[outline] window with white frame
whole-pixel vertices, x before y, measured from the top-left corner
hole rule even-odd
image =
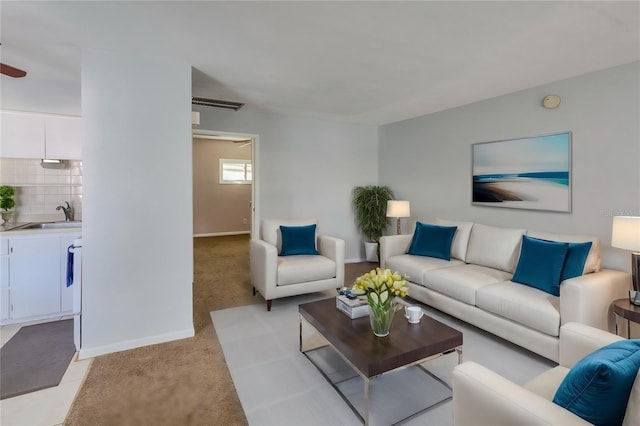
[[[221,184],[252,184],[252,167],[251,160],[235,159],[220,159],[219,162],[220,177],[219,182]]]

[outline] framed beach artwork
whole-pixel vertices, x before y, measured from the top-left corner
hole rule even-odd
[[[553,134],[499,141],[472,144],[472,205],[564,212],[571,212],[571,131]]]

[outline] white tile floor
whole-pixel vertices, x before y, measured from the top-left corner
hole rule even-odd
[[[0,425],[5,426],[50,426],[61,425],[64,421],[69,409],[93,359],[78,360],[74,357],[58,386],[0,401]],[[0,341],[3,346],[23,326],[52,321],[48,320],[2,326],[0,330]],[[66,319],[69,317],[62,317],[57,319]]]

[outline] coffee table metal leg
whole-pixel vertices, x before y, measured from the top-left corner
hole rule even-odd
[[[368,378],[364,378],[364,405],[365,403],[363,416],[364,424],[365,426],[369,424],[370,401],[370,388],[369,390],[370,381]]]
[[[463,361],[463,348],[462,346],[458,346],[455,350],[457,354],[458,358],[458,364],[461,364]]]

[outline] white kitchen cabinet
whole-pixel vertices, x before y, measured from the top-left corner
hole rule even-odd
[[[81,119],[78,117],[56,116],[46,116],[45,121],[45,140],[46,158],[55,159],[81,159]]]
[[[45,158],[45,122],[44,115],[3,111],[0,114],[0,121],[2,143],[0,150],[0,156],[8,158]]]
[[[9,298],[9,267],[8,244],[8,240],[0,240],[0,320],[5,320],[9,318],[10,307]]]
[[[52,314],[60,311],[60,238],[44,237],[38,238],[10,239],[10,292],[11,318],[22,318]]]
[[[3,111],[1,111],[1,128],[2,144],[0,152],[0,157],[10,158],[61,159],[81,160],[81,118],[77,117]]]
[[[9,256],[0,256],[0,320],[5,320],[9,318],[10,309],[9,294]]]
[[[0,242],[2,248],[7,247],[7,255],[0,256],[2,263],[0,293],[0,320],[4,323],[18,322],[22,320],[30,320],[54,317],[73,313],[73,288],[66,285],[67,248],[77,238],[81,236],[80,232],[47,234],[27,233],[23,235],[13,235],[8,238],[3,238]]]

